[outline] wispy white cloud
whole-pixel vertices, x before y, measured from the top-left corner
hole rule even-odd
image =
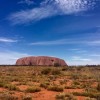
[[[14,13],[10,15],[8,19],[12,21],[14,25],[15,24],[22,24],[34,21],[36,21],[46,18],[57,15],[64,15],[75,14],[80,12],[90,10],[88,9],[94,8],[95,4],[97,0],[46,0],[42,2],[41,2],[40,6],[29,10],[25,10]]]
[[[68,49],[72,51],[77,51],[81,49],[74,48],[72,49]]]
[[[78,56],[74,56],[73,55],[72,60],[79,61],[91,61],[91,59],[87,58],[83,58]]]
[[[3,65],[9,64],[7,65],[11,64],[15,64],[17,59],[21,57],[30,56],[26,53],[23,53],[11,51],[0,51],[0,65],[5,64]]]
[[[11,21],[12,21],[13,26],[14,25],[17,24],[21,24],[28,23],[33,21],[37,21],[45,18],[50,17],[54,15],[56,15],[57,11],[55,10],[50,6],[45,6],[47,7],[42,7],[36,8],[29,10],[24,10],[10,15],[8,19]]]
[[[67,65],[96,65],[100,64],[99,60],[95,60],[87,61],[78,61],[72,60],[74,61],[70,60],[65,61],[69,64]]]
[[[75,48],[73,49],[69,49],[70,51],[78,53],[86,53],[88,51],[80,49],[76,48],[78,49]]]
[[[9,38],[0,37],[0,42],[9,43],[17,42],[18,40],[11,39]]]
[[[95,57],[97,57],[97,56],[93,56],[93,57],[88,55],[88,56],[83,57],[85,56],[76,56],[78,55],[74,56],[70,57],[71,58],[66,60],[66,61],[68,64],[69,65],[88,65],[86,64],[91,65],[96,65],[100,64],[100,57],[99,55],[97,60]],[[92,55],[92,54],[91,53],[91,55]]]
[[[91,41],[88,41],[87,44],[89,45],[100,46],[100,40],[95,40]]]
[[[72,40],[68,39],[59,39],[57,40],[47,41],[35,42],[29,44],[32,45],[58,45],[71,44],[76,44],[85,43],[87,41],[80,41],[74,40],[70,39]]]
[[[100,57],[100,54],[92,54],[89,56],[96,57]]]
[[[19,4],[25,4],[30,5],[34,4],[34,1],[32,0],[22,0],[17,3]]]
[[[80,40],[72,39],[59,39],[57,40],[46,41],[34,42],[29,44],[32,45],[58,45],[71,44],[77,44],[81,45],[79,44],[84,45],[88,45],[93,46],[91,45],[100,46],[100,41],[98,40],[82,40],[78,39]],[[74,51],[79,51],[80,53],[83,52],[87,52],[84,50],[74,49],[70,49]]]
[[[62,13],[67,14],[74,13],[86,10],[90,9],[92,7],[93,9],[94,5],[94,4],[96,0],[45,0],[43,4],[47,4],[46,5],[50,4],[56,6]]]
[[[86,53],[88,52],[85,50],[80,50],[76,52],[79,53],[83,53],[81,54]]]
[[[61,40],[48,41],[38,42],[30,43],[30,45],[57,45],[66,44],[67,43],[66,40],[68,39],[59,39]]]
[[[95,60],[91,58],[87,57],[79,56],[73,56],[71,57],[70,58],[70,59],[66,61],[68,64],[69,65],[84,65],[91,64],[89,65],[95,64],[99,64],[99,60],[95,62]]]

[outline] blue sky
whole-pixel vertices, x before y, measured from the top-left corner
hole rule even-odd
[[[100,64],[100,0],[0,0],[0,64],[15,64],[16,60],[21,57],[30,56],[52,56],[64,59],[68,64],[69,65],[77,65],[96,64]]]

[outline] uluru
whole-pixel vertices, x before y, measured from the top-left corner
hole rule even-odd
[[[27,65],[32,66],[30,65],[43,66],[67,66],[66,62],[62,59],[54,57],[44,56],[29,56],[31,57],[26,57],[20,58],[16,61],[16,65]]]

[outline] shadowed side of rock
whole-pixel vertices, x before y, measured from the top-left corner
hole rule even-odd
[[[16,61],[16,65],[31,65],[44,66],[67,66],[66,62],[64,60],[57,58],[53,57],[41,56],[36,57],[32,56],[31,57],[27,57],[21,58]]]

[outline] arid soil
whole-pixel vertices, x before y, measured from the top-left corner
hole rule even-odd
[[[69,67],[65,68],[65,67],[60,68],[56,67],[47,67],[23,66],[1,66],[0,69],[0,100],[100,100],[100,78],[100,67]]]

